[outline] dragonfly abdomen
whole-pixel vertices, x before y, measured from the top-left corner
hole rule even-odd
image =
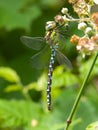
[[[47,98],[48,110],[51,110],[51,90],[52,80],[53,68],[55,55],[55,50],[52,46],[51,48],[51,56],[49,66],[48,76],[47,87]]]

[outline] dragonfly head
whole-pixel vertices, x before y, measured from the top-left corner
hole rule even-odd
[[[45,27],[46,31],[50,31],[50,30],[55,28],[56,26],[56,22],[54,21],[48,21],[47,23],[46,21],[46,26]]]

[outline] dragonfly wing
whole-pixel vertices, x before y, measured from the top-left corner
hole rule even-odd
[[[49,64],[50,59],[50,55],[51,51],[49,46],[48,45],[46,46],[45,47],[43,50],[31,57],[30,61],[32,66],[33,67],[38,69],[47,68]]]
[[[45,44],[45,39],[42,37],[34,37],[22,36],[20,39],[25,46],[26,44],[26,46],[35,50],[40,50]]]
[[[56,48],[56,57],[59,63],[64,65],[68,67],[68,68],[72,68],[72,65],[69,59],[62,53],[58,50]]]
[[[58,45],[60,50],[62,50],[66,45],[66,39],[64,35],[59,33],[58,34],[58,39],[59,45]]]
[[[66,39],[67,39],[69,35],[68,32],[68,26],[59,26],[57,32],[58,30],[57,34],[58,32],[58,36],[59,48],[61,50],[65,47],[66,43]]]

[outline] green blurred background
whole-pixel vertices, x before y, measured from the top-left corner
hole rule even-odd
[[[32,68],[29,62],[30,57],[37,52],[33,50],[31,50],[26,47],[21,43],[20,38],[22,35],[26,35],[34,37],[37,36],[44,36],[45,32],[45,23],[53,19],[55,15],[59,14],[62,7],[68,7],[70,13],[73,17],[77,16],[73,13],[72,6],[68,4],[66,0],[21,0],[1,0],[0,3],[0,130],[46,130],[44,129],[51,130],[63,130],[65,125],[65,120],[67,120],[68,115],[70,112],[74,101],[76,97],[85,75],[89,67],[91,62],[92,62],[93,56],[88,57],[83,60],[81,56],[77,54],[75,47],[69,41],[70,37],[66,38],[66,46],[63,52],[71,61],[73,66],[72,70],[65,69],[61,66],[56,63],[53,75],[52,95],[53,111],[48,113],[47,108],[46,95],[47,69],[39,70]],[[93,121],[97,121],[98,114],[97,109],[98,111],[98,88],[97,84],[98,76],[98,69],[97,71],[98,62],[97,62],[86,88],[83,94],[79,107],[72,124],[70,130],[81,130],[85,129],[87,125]],[[82,33],[77,30],[77,24],[73,23],[69,25],[69,30],[68,34],[72,35],[73,34],[77,34],[82,35]]]

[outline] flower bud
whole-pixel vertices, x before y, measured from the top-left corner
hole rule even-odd
[[[98,4],[98,0],[92,0],[96,3],[94,4]]]
[[[68,12],[68,8],[62,8],[61,12],[64,14],[67,14]]]
[[[87,27],[85,30],[85,34],[92,34],[92,28],[91,27]]]
[[[93,13],[91,17],[92,22],[98,27],[98,12],[94,13]]]
[[[78,35],[73,35],[70,40],[70,42],[77,45],[79,41],[80,37],[76,36]]]
[[[94,36],[92,36],[91,39],[91,41],[97,45],[98,45],[98,35]]]
[[[84,31],[87,26],[85,22],[82,22],[78,24],[78,29]]]

